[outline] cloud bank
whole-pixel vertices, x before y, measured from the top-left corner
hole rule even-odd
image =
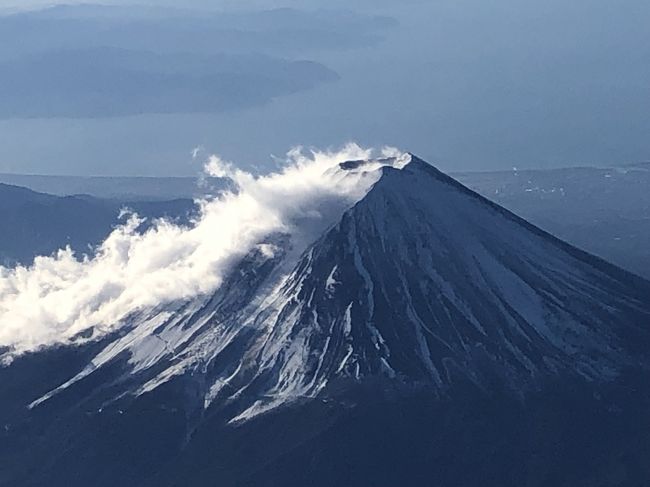
[[[337,166],[342,161],[372,159],[374,151],[350,143],[339,151],[304,151],[300,148],[290,151],[282,168],[275,173],[259,176],[243,171],[216,156],[211,156],[205,165],[207,175],[232,178],[235,188],[212,199],[200,201],[200,215],[186,227],[162,219],[145,231],[139,231],[142,219],[133,213],[100,245],[93,257],[78,257],[69,249],[59,250],[55,255],[37,257],[31,267],[0,268],[0,349],[5,348],[4,362],[9,362],[14,355],[79,339],[80,333],[89,340],[115,330],[131,312],[214,292],[233,263],[271,233],[285,232],[291,235],[296,251],[307,246],[345,208],[362,198],[379,176],[378,168],[384,163],[379,161],[361,171],[344,171]],[[383,149],[380,157],[399,157],[396,149]]]

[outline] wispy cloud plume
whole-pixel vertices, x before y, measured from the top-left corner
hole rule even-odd
[[[304,246],[329,224],[335,215],[362,197],[377,179],[379,162],[362,171],[351,172],[338,169],[340,161],[373,159],[373,151],[351,143],[338,151],[306,151],[298,147],[289,152],[284,167],[277,172],[261,176],[255,176],[216,156],[211,156],[205,164],[206,173],[212,176],[227,177],[233,180],[235,188],[212,199],[200,201],[200,215],[191,224],[184,226],[161,220],[144,232],[138,230],[142,222],[138,215],[130,215],[122,226],[116,228],[91,257],[77,258],[70,249],[62,249],[56,255],[36,258],[32,267],[0,268],[0,346],[10,349],[5,361],[17,354],[69,341],[92,328],[92,336],[97,337],[114,330],[129,313],[164,303],[210,293],[217,289],[232,263],[273,232],[291,233],[296,247]],[[396,149],[384,149],[381,156],[398,156]]]

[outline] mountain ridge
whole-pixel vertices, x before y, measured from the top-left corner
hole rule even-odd
[[[98,365],[112,363],[122,352],[130,353],[129,367],[149,378],[131,392],[138,396],[191,371],[204,370],[204,409],[214,404],[241,403],[244,396],[256,399],[232,419],[242,420],[296,399],[317,396],[333,381],[381,376],[446,385],[459,373],[481,388],[489,375],[515,391],[531,381],[530,376],[578,367],[578,373],[590,379],[610,379],[617,374],[610,364],[634,362],[638,344],[626,343],[635,353],[619,353],[608,344],[624,331],[613,329],[607,321],[624,322],[617,312],[633,323],[621,328],[642,343],[648,343],[648,331],[639,327],[650,318],[650,284],[561,241],[480,196],[413,155],[404,167],[381,166],[382,176],[359,202],[343,213],[339,222],[308,248],[289,274],[277,284],[263,283],[282,264],[288,242],[274,241],[277,252],[270,258],[257,248],[245,261],[249,267],[232,272],[233,281],[214,295],[178,308],[132,318],[143,321],[92,361],[91,366],[64,385],[64,389],[94,373]],[[258,298],[252,295],[233,306],[229,293],[240,294],[249,285],[240,280],[250,273],[269,294]],[[391,329],[382,314],[399,323],[408,331]],[[548,271],[533,258],[553,261],[554,270]],[[53,396],[47,394],[32,405],[38,405]],[[583,300],[583,293],[591,293],[595,301]],[[511,233],[501,236],[489,226]],[[342,169],[365,170],[357,164]],[[436,308],[425,303],[435,296]],[[224,352],[232,358],[224,363]],[[401,230],[392,234],[391,225]]]
[[[117,481],[131,485],[270,485],[393,485],[400,479],[410,485],[429,485],[432,478],[450,486],[593,485],[594,476],[619,474],[629,482],[650,478],[642,460],[650,457],[650,422],[644,411],[649,402],[650,283],[558,240],[471,191],[412,155],[409,162],[384,160],[381,176],[367,193],[294,260],[291,236],[277,233],[266,238],[235,265],[215,294],[130,314],[123,328],[92,343],[22,356],[0,373],[10,376],[42,360],[60,360],[70,372],[64,385],[36,399],[2,434],[16,460],[3,479],[29,479],[23,485],[85,485],[112,485]],[[340,170],[373,171],[376,165],[350,164]],[[35,438],[33,448],[21,447],[20,437]],[[560,467],[557,451],[573,464]],[[76,481],[66,470],[77,467]],[[88,465],[74,463],[81,454]],[[607,455],[612,447],[622,458]]]

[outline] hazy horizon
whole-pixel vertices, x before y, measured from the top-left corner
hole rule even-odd
[[[293,146],[337,148],[350,141],[373,147],[388,145],[416,153],[446,171],[622,165],[650,160],[650,35],[643,21],[650,16],[650,4],[635,0],[613,5],[605,1],[564,3],[445,1],[432,3],[415,1],[402,4],[360,2],[352,6],[336,2],[324,10],[315,2],[218,2],[192,2],[182,7],[221,9],[208,24],[188,13],[181,19],[163,10],[138,9],[136,24],[146,26],[148,34],[112,35],[125,29],[120,22],[129,9],[102,16],[86,7],[70,7],[61,15],[22,14],[11,18],[0,17],[0,37],[5,30],[0,67],[10,74],[0,112],[0,173],[102,176],[195,176],[201,164],[190,155],[200,146],[204,158],[214,152],[244,168],[265,172],[273,166],[273,156],[282,156]],[[211,80],[231,68],[207,60],[227,53],[232,65],[245,66],[247,92],[224,92]],[[278,72],[305,60],[322,71],[291,74],[269,88],[263,77],[271,65]],[[65,60],[72,68],[54,78],[38,56]],[[108,90],[96,97],[95,66],[101,67]],[[137,65],[146,66],[146,77],[124,77]],[[86,45],[92,21],[106,28],[96,29],[95,44]],[[295,10],[261,15],[266,10],[289,5]],[[147,99],[134,96],[134,87],[147,87]],[[217,93],[225,100],[240,99],[234,106],[219,105]],[[106,49],[127,49],[123,55],[109,57]],[[172,6],[173,2],[136,2],[140,5]],[[255,65],[245,60],[253,54],[266,60]],[[33,21],[48,27],[34,36]],[[206,34],[183,37],[186,28]],[[85,78],[78,78],[79,66],[87,66]],[[48,32],[57,33],[56,44],[49,43]],[[190,64],[183,52],[192,52],[195,60]],[[54,2],[28,2],[33,8]],[[15,7],[17,2],[1,2],[0,7]],[[206,75],[199,80],[191,78],[198,70]],[[76,16],[84,20],[60,26]],[[129,7],[129,1],[106,2]],[[68,84],[77,77],[79,88]],[[227,85],[241,91],[239,83]],[[39,94],[38,102],[28,88]],[[299,34],[308,28],[311,35]]]

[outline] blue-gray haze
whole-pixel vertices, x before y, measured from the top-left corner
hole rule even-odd
[[[272,154],[280,155],[294,144],[326,146],[353,140],[369,145],[391,144],[424,156],[446,170],[460,170],[616,164],[650,159],[650,3],[641,0],[560,2],[457,0],[394,2],[328,2],[327,10],[316,1],[303,2],[191,2],[188,6],[213,12],[166,11],[156,8],[118,9],[72,8],[0,18],[0,66],[5,84],[0,83],[0,172],[96,175],[195,175],[200,164],[189,155],[195,146],[263,171]],[[6,1],[0,7],[9,9],[51,3]],[[175,2],[161,1],[154,6],[171,7]],[[47,41],[49,31],[61,45]],[[263,11],[286,6],[294,10]],[[129,24],[148,28],[129,30]]]

